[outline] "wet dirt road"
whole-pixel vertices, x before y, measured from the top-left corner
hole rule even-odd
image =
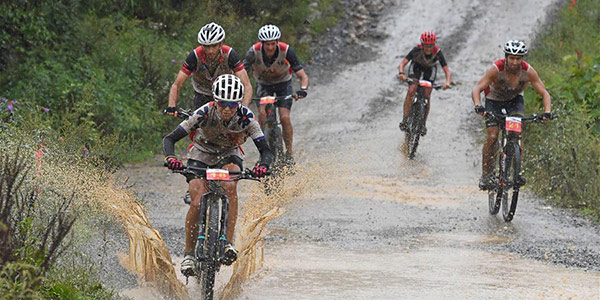
[[[266,240],[264,268],[245,284],[236,299],[561,299],[600,299],[600,229],[567,211],[549,206],[530,193],[523,193],[513,223],[506,223],[499,217],[488,215],[487,195],[476,188],[480,169],[480,119],[472,111],[470,91],[477,80],[502,53],[498,45],[512,37],[531,42],[535,31],[557,1],[487,1],[398,1],[389,8],[378,28],[390,35],[383,42],[374,46],[377,54],[369,61],[348,66],[311,87],[309,97],[295,104],[293,116],[297,160],[300,165],[315,163],[328,171],[298,174],[308,181],[323,180],[323,187],[307,196],[299,197],[285,207],[286,213],[272,223]],[[431,29],[436,30],[456,83],[451,90],[433,92],[428,135],[423,138],[414,161],[407,160],[400,150],[402,135],[398,128],[401,100],[406,92],[406,86],[399,84],[395,76],[400,59],[418,42],[418,33]],[[174,256],[181,256],[183,241],[183,220],[187,207],[177,199],[175,204],[172,195],[186,188],[182,178],[167,174],[159,167],[130,169],[137,187],[150,187],[140,194],[148,201],[149,217],[165,239]],[[253,145],[247,144],[248,161],[253,162],[256,156]],[[227,269],[219,279],[222,285],[226,280]],[[161,183],[172,182],[172,187],[160,188]],[[244,184],[240,195],[248,195]]]

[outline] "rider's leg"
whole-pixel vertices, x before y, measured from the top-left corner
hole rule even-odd
[[[410,112],[410,110],[412,107],[412,103],[418,87],[416,84],[410,84],[408,88],[407,94],[404,102],[403,109],[403,122],[407,117]]]
[[[224,251],[223,263],[226,265],[231,265],[237,258],[237,250],[233,247],[232,242],[234,237],[235,227],[237,219],[238,211],[237,184],[236,181],[227,182],[225,181],[221,184],[226,193],[229,200],[229,206],[227,224],[226,240]],[[234,163],[231,163],[224,166],[222,168],[232,171],[240,171],[241,167]]]
[[[291,157],[293,154],[293,129],[290,114],[290,109],[285,107],[279,107],[278,110],[279,115],[283,133],[283,139],[285,144],[286,150],[286,154]]]
[[[184,253],[187,254],[193,253],[195,247],[196,241],[196,237],[198,234],[198,224],[200,204],[201,198],[204,193],[206,193],[206,181],[203,179],[196,178],[198,179],[192,179],[189,183],[189,189],[192,200],[186,217],[185,230],[186,228],[186,235]]]
[[[223,181],[222,185],[229,199],[229,209],[227,223],[227,228],[226,237],[228,241],[232,241],[234,236],[235,227],[237,218],[238,210],[237,185],[237,181],[229,181],[231,182]],[[234,171],[241,171],[240,167],[233,163],[231,163],[224,166],[223,169]]]
[[[495,155],[497,152],[498,145],[497,140],[499,132],[499,126],[493,126],[486,129],[487,134],[487,138],[483,148],[482,155],[482,176],[487,176],[492,172],[494,164]]]
[[[258,121],[261,128],[262,129],[264,128],[264,124],[266,120],[266,109],[265,111],[266,105],[260,105],[259,103],[258,108]]]
[[[424,121],[424,125],[425,125],[422,130],[421,135],[426,135],[427,133],[427,129],[426,124],[427,120],[430,110],[430,97],[432,89],[431,87],[427,87],[426,89],[425,87],[423,94],[424,96],[427,100],[425,111]]]
[[[427,102],[425,114],[425,121],[427,121],[427,117],[428,117],[430,110],[430,97],[432,90],[432,88],[430,87],[428,87],[424,89],[424,93],[423,94],[424,96],[427,100]]]

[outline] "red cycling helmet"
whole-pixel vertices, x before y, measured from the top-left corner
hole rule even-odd
[[[437,37],[436,39],[436,35],[434,31],[427,31],[423,33],[422,32],[420,40],[422,44],[427,44],[427,45],[431,44],[431,45],[436,43]]]

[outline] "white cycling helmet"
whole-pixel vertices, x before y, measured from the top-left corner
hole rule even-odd
[[[230,74],[224,74],[217,77],[217,78],[213,83],[212,88],[213,96],[216,101],[224,101],[239,102],[242,100],[244,93],[244,86],[241,81],[237,76]]]
[[[279,40],[281,36],[281,32],[277,26],[271,24],[267,24],[260,28],[258,32],[258,39],[261,41],[270,41]]]
[[[198,34],[198,41],[200,45],[213,45],[223,41],[225,37],[225,32],[223,28],[219,25],[213,22],[207,24],[201,28]]]
[[[528,53],[528,49],[524,42],[523,41],[515,40],[508,40],[504,45],[503,50],[505,54],[510,55],[514,55],[523,56],[527,54]]]

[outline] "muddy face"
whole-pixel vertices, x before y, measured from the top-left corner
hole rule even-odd
[[[217,101],[217,112],[221,115],[225,122],[226,121],[230,121],[237,111],[239,104],[238,102],[221,101]]]
[[[523,56],[513,55],[506,55],[506,58],[507,70],[512,73],[516,73],[520,71],[521,67],[521,63],[523,62]]]
[[[262,43],[263,47],[264,50],[268,57],[273,57],[274,54],[277,48],[277,41],[267,41]]]
[[[207,59],[211,61],[215,61],[220,52],[222,44],[223,43],[217,43],[219,44],[203,46]]]

